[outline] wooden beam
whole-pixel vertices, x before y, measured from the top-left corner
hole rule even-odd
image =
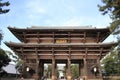
[[[97,38],[96,42],[98,43],[100,40],[100,32],[97,32]]]
[[[55,33],[53,32],[52,36],[53,34],[53,43],[55,43]]]
[[[85,48],[85,58],[87,58],[88,52],[88,48]]]
[[[71,43],[71,34],[72,33],[68,32],[68,43]]]
[[[102,56],[103,48],[100,49],[100,55],[99,57],[101,60]]]
[[[86,43],[86,32],[84,32],[84,43]]]
[[[37,38],[38,38],[37,42],[40,43],[40,39],[39,32],[37,32]]]
[[[25,39],[23,39],[25,43],[27,42],[26,38],[26,34],[27,33],[23,32],[23,38]]]
[[[54,52],[54,48],[52,46],[52,56],[55,57]]]
[[[71,58],[71,47],[69,47],[69,58]]]

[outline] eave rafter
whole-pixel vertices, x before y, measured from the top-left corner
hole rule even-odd
[[[7,43],[5,44],[15,50],[18,54],[22,55],[22,57],[24,57],[28,55],[28,57],[31,53],[35,53],[31,55],[33,55],[39,58],[38,56],[43,56],[44,59],[44,57],[49,55],[54,57],[57,56],[66,56],[73,57],[71,56],[75,57],[75,56],[79,58],[83,56],[83,57],[87,58],[91,56],[91,57],[94,56],[94,58],[98,57],[102,58],[104,56],[111,50],[112,46],[114,46],[117,44],[113,43],[115,44],[111,43],[102,45],[104,44],[83,44],[85,45],[81,44],[77,45],[78,44],[74,45],[75,44],[71,45],[69,45],[65,44],[67,45],[63,44],[65,45],[50,44],[46,46],[47,45],[33,44],[27,44],[23,43],[25,44],[10,43]],[[62,53],[66,53],[67,54],[62,54]],[[55,49],[57,48],[58,50]]]

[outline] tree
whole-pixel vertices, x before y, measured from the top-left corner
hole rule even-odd
[[[119,44],[117,45],[119,46],[118,49],[120,49],[120,34],[119,36],[120,32],[120,0],[102,0],[102,1],[104,5],[102,6],[98,5],[100,11],[103,12],[103,15],[109,14],[110,18],[112,19],[112,23],[110,23],[110,29],[112,33],[113,31],[113,34],[117,35],[118,41]]]
[[[9,1],[5,2],[2,2],[2,0],[0,0],[0,14],[3,14],[8,13],[10,9],[3,9],[3,7],[8,6],[10,5]],[[2,31],[0,29],[0,44],[2,39],[3,35],[2,37]]]
[[[3,49],[0,48],[0,69],[4,66],[8,65],[11,60],[10,59]]]
[[[2,35],[2,31],[0,29],[0,44],[1,46]]]
[[[105,65],[103,67],[107,75],[114,75],[112,74],[116,75],[120,75],[120,57],[117,55],[119,54],[118,51],[112,51],[111,53],[106,56],[107,57],[102,60],[102,64]]]
[[[9,12],[9,9],[1,9],[5,6],[9,6],[11,4],[7,1],[8,2],[2,2],[2,0],[0,0],[0,14],[3,14]]]
[[[104,15],[108,14],[112,20],[112,22],[111,22],[109,27],[111,32],[115,35],[117,36],[118,42],[118,46],[116,50],[117,50],[117,52],[113,52],[107,57],[105,58],[103,62],[104,62],[104,67],[105,69],[108,73],[109,75],[112,71],[113,74],[116,74],[116,70],[114,69],[119,69],[118,72],[120,74],[119,70],[120,72],[119,66],[120,68],[120,0],[102,0],[102,3],[105,4],[101,6],[99,5],[98,4],[99,9],[103,14]]]
[[[11,60],[10,59],[3,49],[0,48],[0,69],[1,71],[2,67],[8,65]]]
[[[70,68],[72,79],[75,79],[79,77],[79,65],[77,64],[72,64],[70,67]],[[64,76],[66,76],[66,67],[65,65],[63,72]]]
[[[51,78],[52,74],[52,65],[50,64],[48,64],[46,76],[48,77],[46,78]],[[57,69],[55,73],[56,73],[56,76],[58,79],[59,75],[58,66],[56,66]]]
[[[79,65],[78,64],[75,64],[71,65],[71,75],[73,79],[75,79],[79,77]]]
[[[102,6],[98,5],[100,11],[103,12],[103,15],[108,14],[109,14],[110,18],[113,20],[110,26],[110,30],[112,31],[116,31],[113,33],[119,33],[120,32],[120,25],[119,27],[120,21],[120,0],[102,0],[102,1],[104,5]],[[119,30],[115,30],[118,29],[119,29]]]

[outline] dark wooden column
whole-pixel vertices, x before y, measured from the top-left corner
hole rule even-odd
[[[27,42],[26,38],[26,34],[27,33],[23,32],[23,37],[24,37],[23,41],[26,43]]]
[[[39,78],[41,79],[43,75],[43,73],[42,70],[43,72],[42,65],[43,67],[42,61],[39,61]]]
[[[86,32],[84,32],[84,39],[83,43],[86,43]]]
[[[100,40],[100,32],[97,32],[97,37],[96,42],[98,43]]]
[[[53,31],[53,43],[55,43],[55,33]]]
[[[56,80],[55,69],[55,64],[56,66],[55,61],[55,60],[56,59],[52,58],[52,80]]]
[[[98,56],[97,62],[99,74],[99,75],[102,80],[102,75],[101,71],[102,71],[100,64],[100,59],[102,58],[103,48],[101,48],[100,51],[100,56]]]
[[[71,64],[71,47],[69,47],[69,52],[68,53],[69,55],[67,61],[67,67],[66,65],[67,69],[67,74],[66,77],[67,75],[67,80],[71,80],[71,72],[70,68]]]
[[[25,57],[23,52],[23,48],[21,47],[20,49],[21,51],[23,63],[22,70],[21,78],[22,76],[24,78],[26,73],[25,68],[26,64],[25,63]]]
[[[82,59],[84,60],[84,72],[83,70],[84,74],[83,78],[85,78],[85,80],[87,80],[87,59],[86,58]]]
[[[79,62],[79,76],[81,76],[81,73],[80,75],[81,71],[81,64]]]
[[[99,74],[100,75],[98,75],[101,80],[102,80],[102,76],[100,63],[100,58],[98,58],[97,61],[98,68]]]
[[[71,80],[71,69],[70,71],[71,62],[70,58],[68,58],[67,67],[67,80]]]
[[[71,43],[71,34],[72,33],[68,32],[68,43]]]
[[[39,66],[39,62],[38,57],[38,52],[37,48],[35,48],[36,60],[36,62],[35,73],[33,77],[36,79],[34,80],[39,80],[39,74],[38,76],[39,68],[38,70]]]
[[[56,66],[55,61],[54,48],[52,48],[52,80],[56,80],[56,76],[55,71],[56,69],[55,68]]]
[[[37,43],[40,43],[40,39],[39,32],[37,32],[37,40],[38,38]]]

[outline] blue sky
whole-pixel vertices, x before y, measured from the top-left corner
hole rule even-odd
[[[8,50],[8,49],[3,42],[7,41],[7,42],[11,41],[15,42],[19,42],[19,39],[18,41],[7,28],[9,26],[23,28],[34,26],[70,26],[85,26],[92,25],[93,27],[104,28],[108,26],[111,21],[111,20],[108,15],[103,16],[99,11],[97,6],[98,4],[102,4],[101,1],[101,0],[65,0],[10,0],[8,1],[12,4],[6,8],[10,8],[10,12],[9,13],[0,15],[0,29],[2,29],[3,35],[4,37],[2,41],[1,47],[6,50]],[[114,41],[114,37],[110,37],[109,41]],[[7,0],[2,0],[5,1]]]

